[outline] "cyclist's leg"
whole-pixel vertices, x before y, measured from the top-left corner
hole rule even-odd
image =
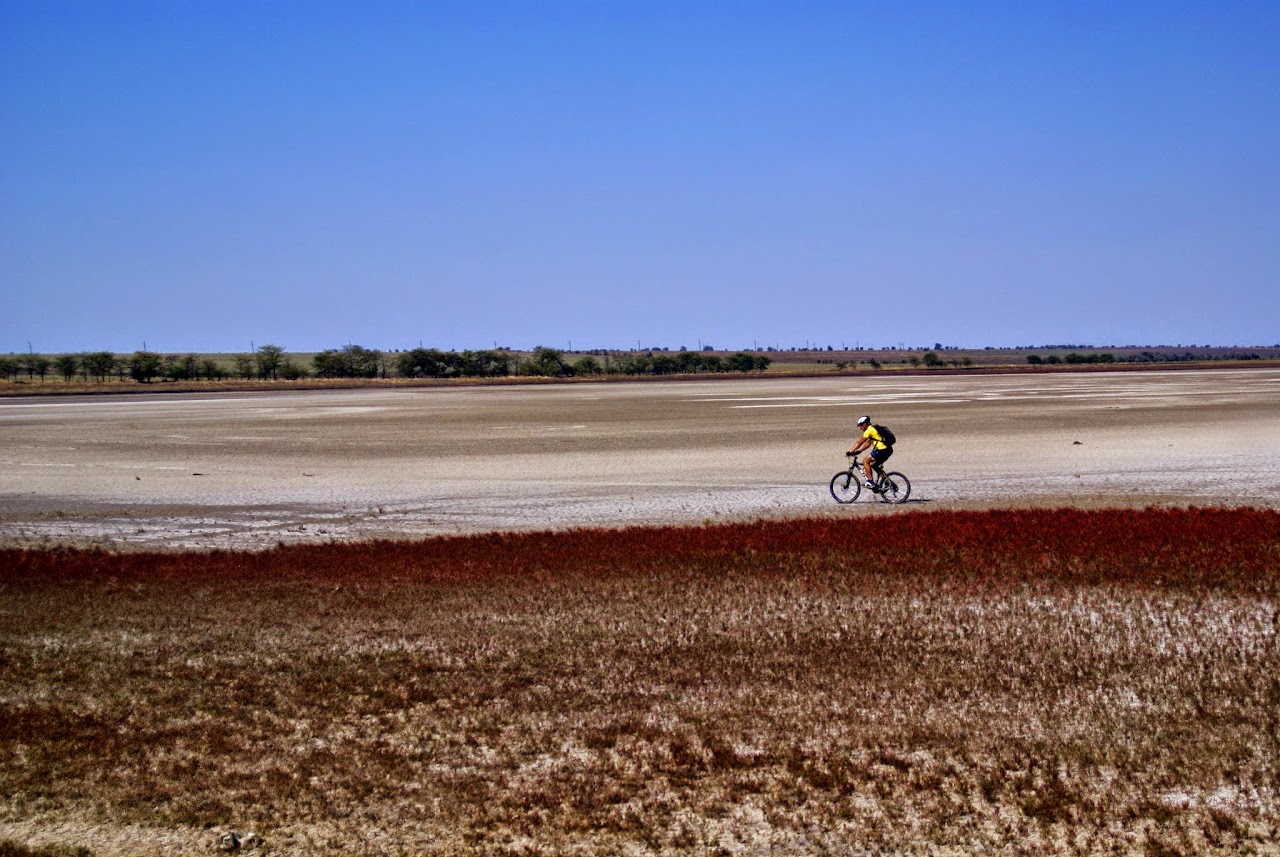
[[[871,453],[864,463],[864,468],[869,482],[875,481],[872,472],[873,468],[881,474],[883,474],[883,465],[892,454],[892,448],[887,448],[883,449],[873,449]]]

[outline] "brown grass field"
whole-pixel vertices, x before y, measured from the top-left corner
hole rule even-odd
[[[698,526],[507,533],[217,552],[0,549],[0,855],[208,854],[227,830],[256,832],[261,854],[1053,854],[1280,854],[1280,511],[1269,509],[959,510]]]

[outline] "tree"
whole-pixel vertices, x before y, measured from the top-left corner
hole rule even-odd
[[[676,374],[680,368],[679,364],[675,358],[665,354],[660,354],[653,357],[651,363],[651,370],[654,375],[663,375]]]
[[[69,382],[73,379],[79,368],[79,362],[76,356],[71,354],[64,354],[54,359],[54,368],[62,375],[64,382]]]
[[[108,375],[112,374],[117,369],[117,361],[113,353],[104,351],[84,354],[80,359],[80,367],[86,379],[93,378],[100,382],[105,382]]]
[[[165,359],[165,374],[172,381],[190,380],[198,380],[200,376],[200,360],[193,354],[189,354],[184,357],[169,356]]]
[[[129,373],[134,380],[143,383],[150,383],[152,379],[161,374],[162,368],[162,362],[159,355],[149,352],[138,351],[129,359]]]
[[[928,351],[923,356],[924,365],[929,368],[935,368],[943,365],[943,362],[935,351]]]
[[[771,364],[771,359],[763,355],[754,355],[744,352],[737,352],[727,358],[726,363],[728,371],[739,371],[743,372],[762,371]]]
[[[381,369],[382,361],[381,352],[370,350],[358,345],[349,344],[338,350],[328,349],[317,354],[312,361],[313,368],[319,377],[337,378],[376,377]]]
[[[20,370],[20,365],[18,361],[14,359],[5,357],[0,357],[0,375],[7,381],[11,380],[16,378]]]
[[[347,377],[348,369],[346,363],[339,352],[332,350],[324,350],[315,355],[312,362],[315,373],[318,377],[324,378]]]
[[[51,365],[48,359],[40,355],[30,353],[16,357],[16,372],[26,371],[29,380],[34,380],[37,373],[43,381]]]
[[[417,348],[400,354],[396,360],[396,370],[402,377],[411,378],[432,378],[445,377],[451,369],[449,357],[437,349]]]
[[[497,350],[484,350],[477,352],[463,352],[469,367],[473,367],[473,374],[482,377],[504,377],[512,374],[511,365],[511,358],[508,352]]]
[[[686,350],[682,350],[676,357],[676,361],[678,365],[678,370],[683,373],[696,373],[704,366],[704,359],[702,355],[696,352],[690,352]]]
[[[338,351],[327,350],[317,354],[312,363],[317,375],[323,377],[375,378],[385,370],[385,358],[382,352],[365,348],[359,345],[349,344]]]
[[[575,362],[572,367],[575,375],[582,376],[593,376],[602,374],[603,370],[599,362],[593,357],[588,355]]]
[[[277,380],[284,361],[284,347],[268,344],[258,348],[256,353],[257,369],[259,378]]]
[[[38,375],[42,382],[51,367],[51,361],[47,358],[40,355],[30,355],[27,359],[26,363],[29,376]]]
[[[370,373],[369,377],[377,377],[386,378],[389,365],[389,361],[386,354],[378,349],[369,349],[366,353],[366,359]]]
[[[277,368],[278,376],[287,381],[296,381],[302,378],[307,377],[308,373],[304,367],[299,366],[288,359],[283,359]]]
[[[650,369],[651,355],[626,353],[617,357],[609,368],[610,373],[621,375],[635,375],[648,374]]]
[[[1044,361],[1039,355],[1035,354],[1031,354],[1026,356],[1027,364],[1034,365],[1042,365]]]
[[[234,358],[234,362],[236,374],[243,380],[248,380],[254,376],[254,359],[252,355],[248,354],[237,354]]]
[[[572,374],[572,369],[566,362],[561,351],[549,347],[539,346],[534,349],[531,359],[523,366],[523,374],[550,377],[564,377]]]

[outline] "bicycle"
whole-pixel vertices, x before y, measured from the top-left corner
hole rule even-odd
[[[878,463],[873,462],[872,469],[876,477],[870,490],[879,497],[880,502],[896,504],[905,503],[910,494],[911,486],[906,476],[899,472],[885,472]],[[834,475],[830,483],[830,491],[837,503],[850,504],[857,500],[863,488],[863,474],[858,464],[856,456],[846,453],[851,462],[849,468]]]

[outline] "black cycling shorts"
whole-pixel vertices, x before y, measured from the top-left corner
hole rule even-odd
[[[873,449],[871,453],[871,458],[875,463],[882,464],[892,455],[893,451],[892,447],[887,447],[884,449]]]

